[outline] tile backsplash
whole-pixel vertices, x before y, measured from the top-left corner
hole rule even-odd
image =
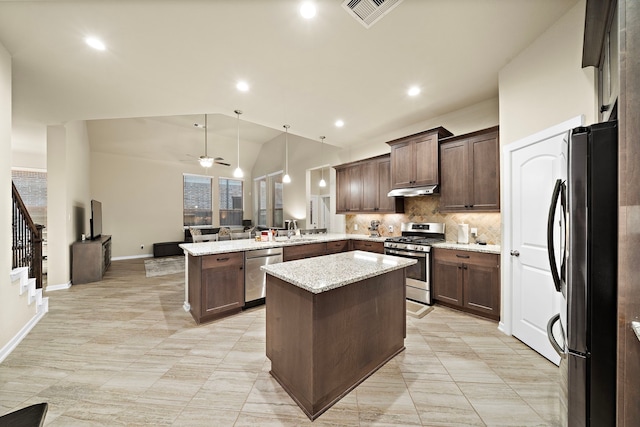
[[[478,228],[478,239],[483,239],[489,244],[501,245],[501,213],[440,213],[439,208],[440,196],[425,196],[423,197],[413,197],[405,198],[405,214],[370,214],[346,215],[346,233],[353,234],[369,234],[368,228],[372,220],[377,220],[381,221],[380,234],[384,236],[397,236],[401,234],[400,224],[404,222],[441,222],[446,224],[446,241],[457,242],[457,225],[464,223],[469,224],[469,228]],[[389,232],[389,226],[393,226],[393,232]],[[474,242],[474,238],[470,237],[470,242]]]

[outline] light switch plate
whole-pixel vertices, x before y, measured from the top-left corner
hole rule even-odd
[[[354,230],[357,231],[358,229],[358,224],[354,224]]]
[[[389,225],[388,228],[389,232],[393,232],[394,228],[393,225]]]

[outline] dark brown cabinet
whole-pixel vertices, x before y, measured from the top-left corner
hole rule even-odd
[[[73,284],[80,284],[101,281],[111,262],[111,247],[112,241],[110,235],[104,235],[95,240],[88,240],[72,243],[72,274],[71,276]]]
[[[306,258],[325,255],[327,248],[325,242],[320,242],[318,243],[314,243],[298,245],[286,246],[283,249],[283,261],[289,261]]]
[[[337,213],[354,212],[359,212],[361,208],[363,187],[362,184],[361,164],[350,164],[336,167],[336,176],[337,184],[336,189],[337,197],[336,209]]]
[[[440,144],[440,155],[441,191],[440,208],[441,212],[482,211],[485,212],[500,211],[499,149],[498,126],[469,134],[448,138]]]
[[[326,254],[333,254],[338,253],[345,252],[349,250],[349,241],[347,240],[339,240],[335,241],[332,241],[326,242]]]
[[[433,253],[433,298],[442,304],[458,308],[485,317],[495,320],[499,320],[500,314],[500,294],[499,255],[484,253],[434,248]]]
[[[441,127],[440,127],[388,142],[391,147],[390,159],[391,163],[391,188],[406,188],[430,185],[437,185],[439,181],[439,139],[451,136],[451,132]]]
[[[189,256],[189,301],[191,308],[191,314],[198,324],[216,319],[240,311],[244,304],[244,257],[242,252],[234,252],[203,256]]]
[[[387,193],[391,190],[390,170],[391,166],[389,154],[342,165],[335,166],[337,183],[336,192],[336,213],[404,213],[404,198],[387,197]]]
[[[350,250],[358,250],[371,252],[383,254],[384,252],[384,243],[382,242],[361,240],[350,240]]]

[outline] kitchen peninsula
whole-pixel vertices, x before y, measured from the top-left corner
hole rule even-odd
[[[354,251],[270,265],[261,267],[267,274],[266,327],[266,353],[271,362],[271,373],[311,420],[315,419],[402,350],[406,334],[405,295],[405,268],[417,262],[415,260],[361,251]]]
[[[380,253],[384,252],[383,244],[385,237],[370,237],[366,235],[350,235],[337,233],[308,235],[289,239],[285,237],[274,241],[264,242],[247,239],[184,244],[180,245],[185,254],[185,311],[189,311],[198,324],[210,321],[239,312],[245,305],[245,273],[249,273],[244,262],[245,255],[261,250],[278,248],[282,253],[283,261],[319,256],[352,250],[361,250]]]

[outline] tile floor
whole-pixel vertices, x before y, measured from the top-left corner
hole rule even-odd
[[[265,357],[265,306],[249,310],[233,317],[198,326],[182,308],[184,294],[182,274],[145,278],[143,260],[114,261],[103,281],[48,294],[50,311],[7,359],[0,364],[0,414],[43,400],[50,404],[45,426],[296,426],[312,424],[269,374],[270,361]],[[312,425],[369,426],[554,426],[558,420],[557,368],[517,340],[499,332],[495,323],[437,306],[423,319],[407,318],[406,349],[315,421]]]

